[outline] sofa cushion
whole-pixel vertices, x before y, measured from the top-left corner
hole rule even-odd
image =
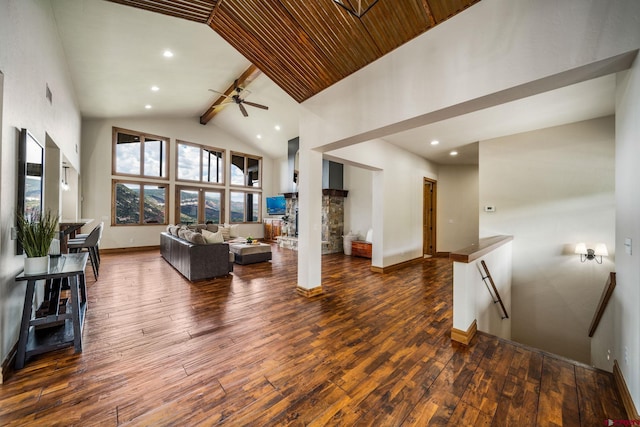
[[[177,232],[178,237],[183,238],[181,239],[187,240],[186,235],[186,234],[191,231],[185,228],[179,228]]]
[[[203,228],[202,232],[202,236],[207,243],[224,243],[224,241],[223,234],[221,230],[214,233],[209,231]]]
[[[192,243],[202,245],[207,243],[207,242],[204,237],[201,233],[193,232],[191,232],[188,236],[188,241]],[[207,230],[202,230],[205,231]]]

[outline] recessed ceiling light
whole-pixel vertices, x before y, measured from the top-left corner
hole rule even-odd
[[[145,104],[145,109],[150,109],[153,107],[149,104],[147,104],[146,106]]]
[[[163,56],[167,58],[170,58],[174,56],[173,52],[170,51],[170,50],[166,50],[163,52]]]
[[[262,135],[261,134],[257,134],[256,137],[258,139],[262,139]]]
[[[458,152],[456,151],[452,151],[449,153],[451,156],[455,156],[458,155]]]
[[[151,90],[155,92],[159,91],[159,87],[154,85],[154,86],[151,87]]]
[[[276,131],[280,131],[281,129],[280,125],[275,125],[275,127],[274,127]]]
[[[430,144],[433,145],[438,145],[439,143],[439,141],[437,140],[432,140]]]

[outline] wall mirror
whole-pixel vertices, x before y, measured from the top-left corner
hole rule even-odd
[[[26,129],[22,129],[20,132],[18,152],[18,165],[17,169],[18,173],[17,206],[17,211],[22,213],[26,216],[35,215],[40,216],[42,212],[43,192],[43,169],[44,151],[43,147],[31,133]],[[23,249],[18,241],[16,252],[18,255],[23,253]]]

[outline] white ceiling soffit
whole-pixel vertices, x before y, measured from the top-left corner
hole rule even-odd
[[[489,139],[611,115],[615,113],[615,73],[605,76],[496,106],[384,137],[385,140],[399,147],[440,164],[478,164],[478,146],[476,142]],[[454,157],[449,154],[453,149],[459,154]],[[440,141],[438,145],[431,145],[432,140]]]

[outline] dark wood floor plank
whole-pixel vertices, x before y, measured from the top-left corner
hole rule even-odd
[[[99,425],[166,426],[217,425],[362,426],[429,425],[599,425],[604,417],[623,418],[620,404],[609,374],[561,361],[481,333],[466,347],[451,343],[452,265],[446,258],[425,259],[384,275],[370,272],[370,260],[339,255],[323,256],[323,295],[308,300],[295,292],[297,252],[273,246],[273,262],[236,266],[231,277],[189,283],[161,258],[157,251],[103,255],[99,281],[89,277],[87,314],[81,355],[67,349],[30,358],[23,370],[11,374],[6,383],[0,386],[0,425]]]
[[[578,401],[575,372],[575,366],[564,361],[550,357],[544,356],[539,398],[537,424],[540,426],[580,426],[580,416],[578,408]]]

